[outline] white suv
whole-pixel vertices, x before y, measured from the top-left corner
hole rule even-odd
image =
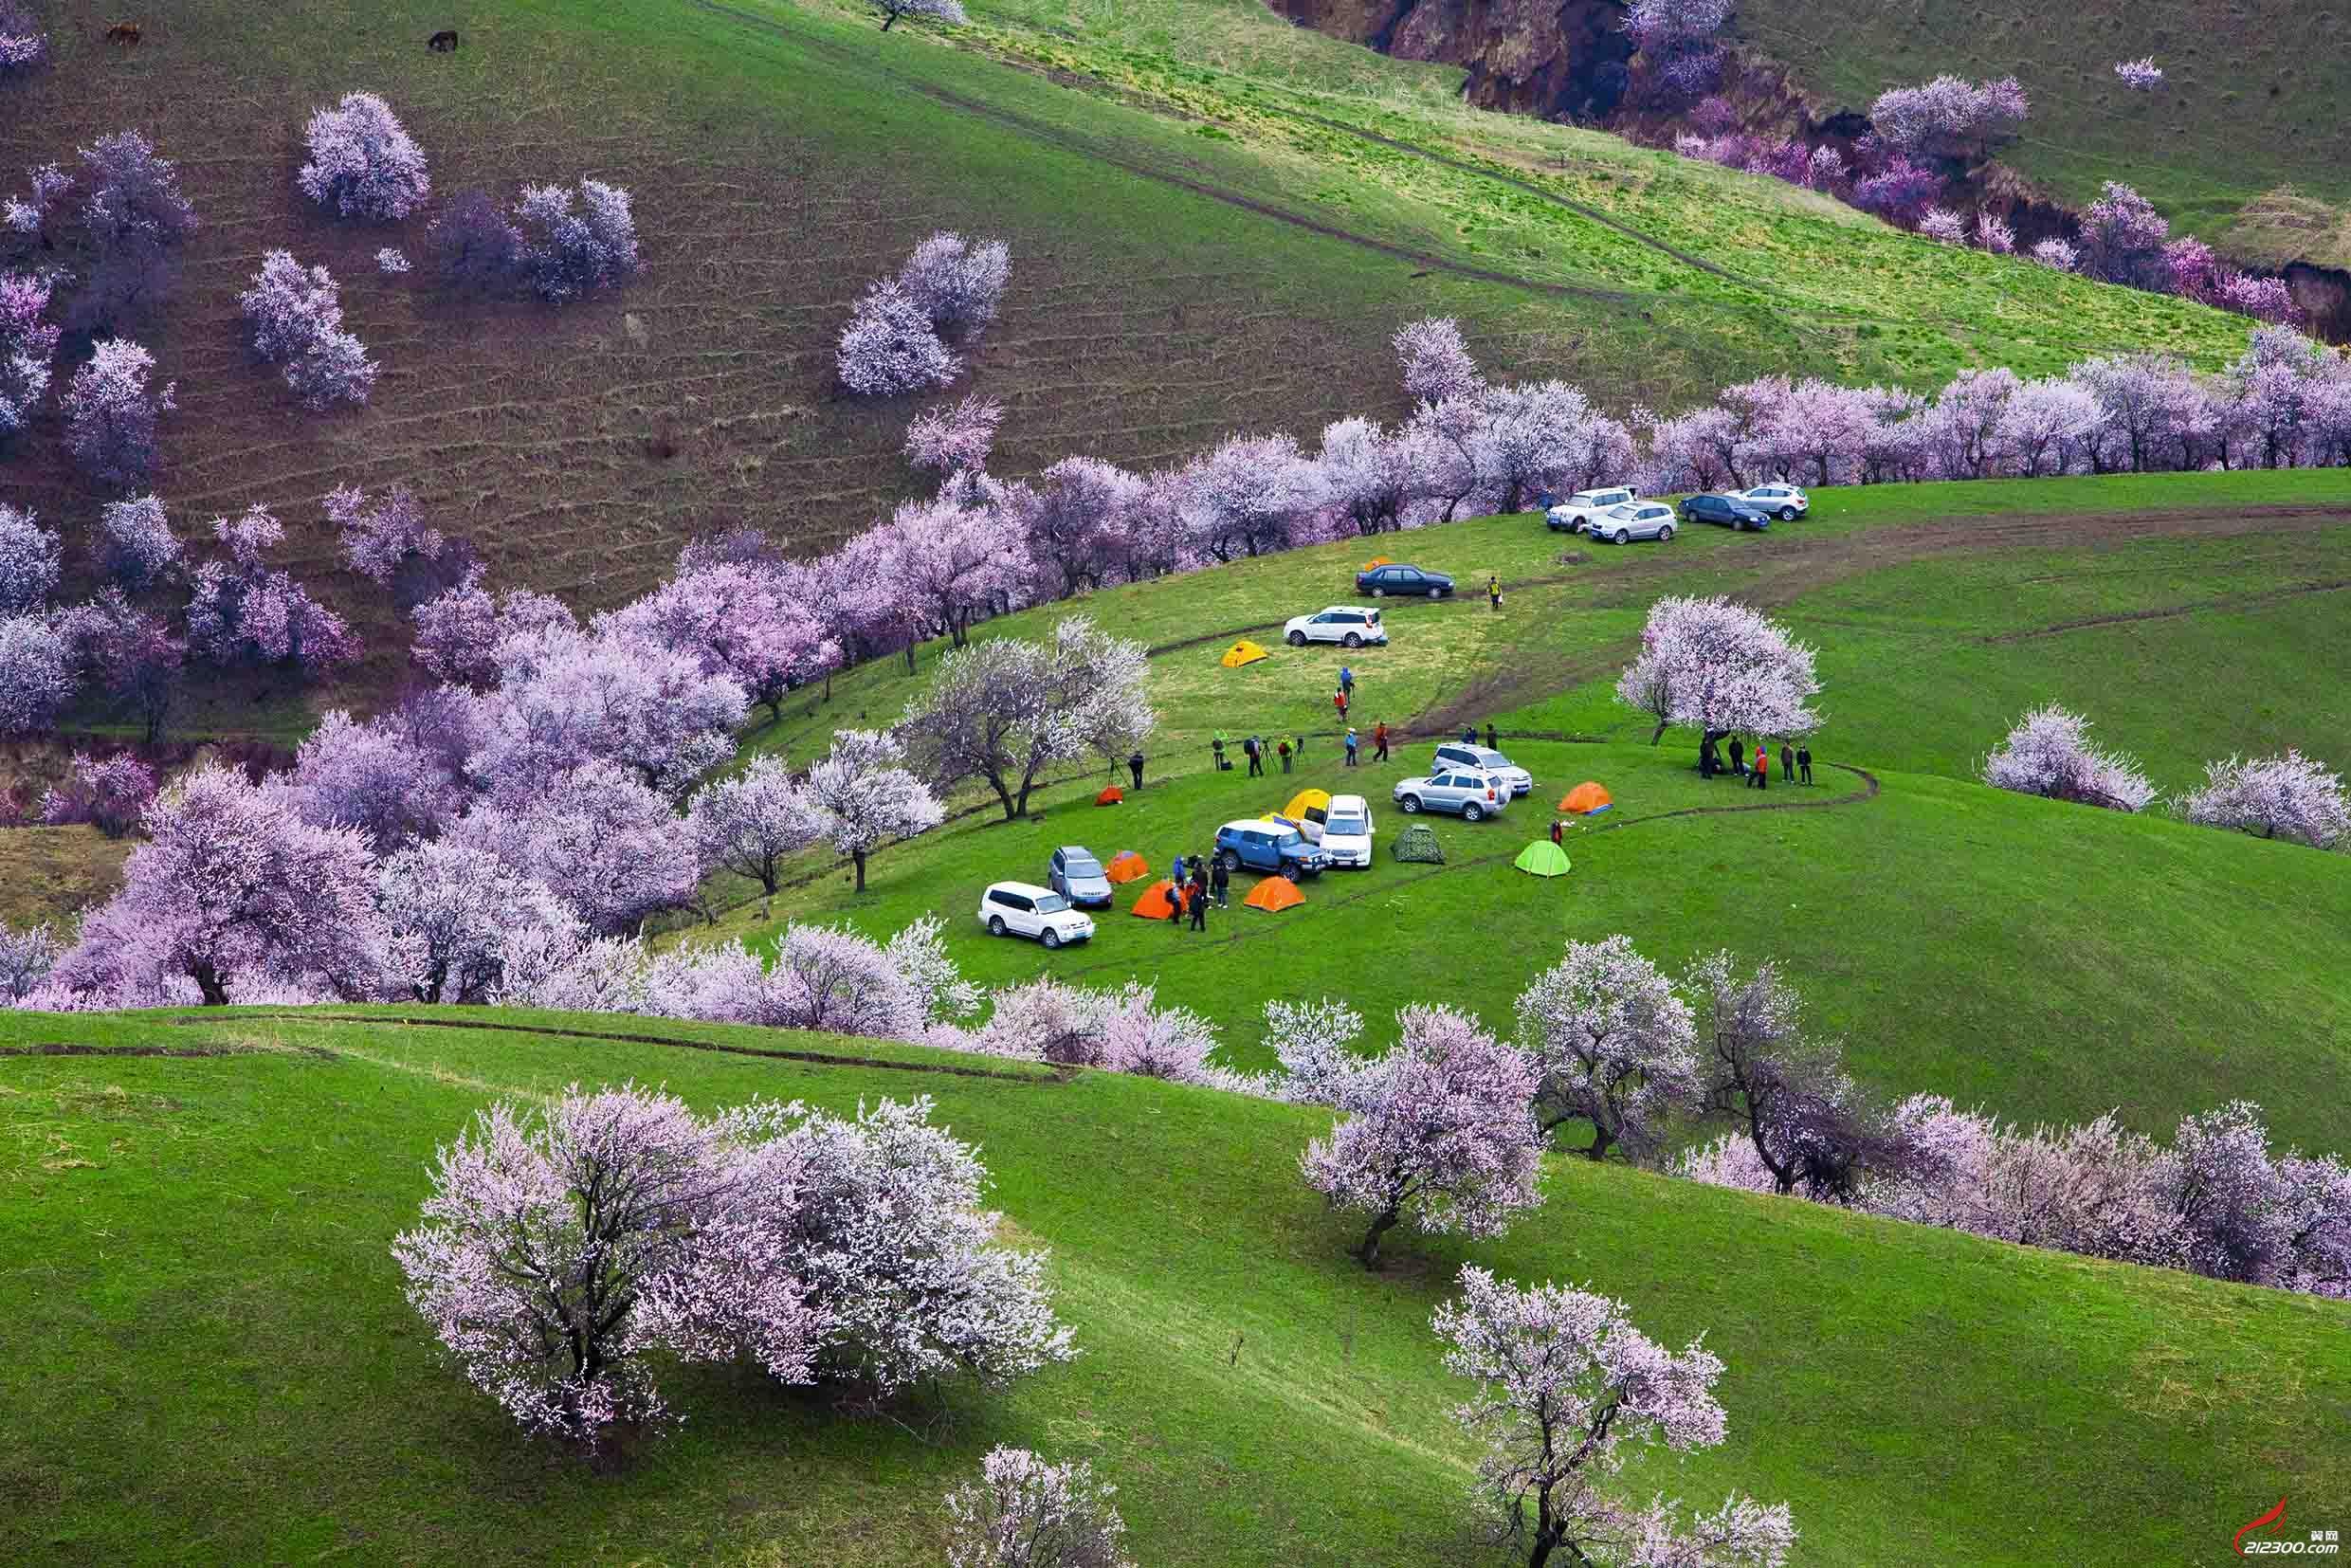
[[[1504,812],[1513,796],[1510,784],[1486,775],[1438,762],[1428,776],[1398,780],[1392,793],[1394,800],[1406,814],[1416,814],[1425,810],[1455,813],[1471,823]]]
[[[1661,542],[1669,541],[1675,534],[1675,513],[1672,507],[1661,503],[1634,501],[1622,504],[1591,520],[1585,531],[1595,540],[1605,539],[1619,544],[1626,544],[1636,538],[1654,538]]]
[[[1785,522],[1809,514],[1809,497],[1801,487],[1786,482],[1775,482],[1751,487],[1736,493],[1736,497]]]
[[[1333,866],[1370,867],[1373,864],[1375,824],[1367,802],[1361,795],[1344,794],[1332,796],[1321,831],[1321,843]]]
[[[1637,498],[1637,488],[1631,485],[1619,485],[1577,492],[1546,511],[1546,526],[1555,532],[1584,532],[1593,519],[1617,505],[1631,501]]]
[[[1290,646],[1301,647],[1310,642],[1338,643],[1351,648],[1367,645],[1387,645],[1388,639],[1379,610],[1357,607],[1331,607],[1316,614],[1292,617],[1285,626],[1285,635]]]
[[[1470,771],[1485,774],[1508,783],[1513,798],[1528,795],[1534,787],[1531,773],[1514,764],[1504,754],[1489,748],[1464,742],[1449,742],[1436,747],[1432,771]]]
[[[1057,949],[1065,943],[1090,939],[1095,930],[1091,918],[1074,909],[1064,896],[1046,887],[1016,882],[999,882],[986,888],[977,916],[993,936],[1015,935],[1034,938],[1048,949]]]

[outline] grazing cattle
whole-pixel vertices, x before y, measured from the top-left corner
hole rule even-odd
[[[142,33],[141,23],[131,21],[121,21],[109,26],[104,35],[107,42],[126,47],[132,47],[140,44]]]
[[[458,49],[460,41],[458,32],[453,29],[444,29],[433,34],[428,40],[428,49],[433,52],[453,52]]]

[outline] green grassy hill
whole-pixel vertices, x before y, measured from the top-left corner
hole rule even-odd
[[[362,687],[396,680],[406,628],[337,565],[318,499],[337,483],[413,485],[439,525],[474,540],[499,578],[604,605],[647,586],[690,532],[749,518],[814,549],[920,487],[896,453],[913,401],[860,405],[831,395],[831,341],[863,285],[941,225],[1003,235],[1016,257],[1012,289],[966,384],[1009,405],[997,466],[1021,473],[1080,450],[1139,465],[1172,461],[1234,428],[1282,427],[1309,437],[1342,411],[1403,412],[1388,337],[1427,312],[1459,314],[1491,370],[1576,377],[1612,406],[1671,405],[1766,370],[1934,385],[1966,363],[2045,371],[2103,349],[2160,345],[2214,366],[2242,346],[2241,320],[1913,239],[1798,191],[1560,128],[1464,111],[1437,76],[1225,8],[1213,27],[1152,30],[1151,17],[982,2],[976,26],[946,37],[828,6],[535,0],[457,12],[418,0],[253,7],[198,0],[154,18],[136,52],[107,48],[96,0],[55,6],[56,68],[10,89],[0,165],[47,162],[113,127],[138,124],[176,159],[204,219],[178,299],[148,337],[181,393],[157,483],[183,532],[259,501],[289,524],[288,563],[315,574],[374,645]],[[423,218],[385,230],[324,224],[291,189],[306,111],[355,86],[387,93],[431,154],[439,191],[595,173],[635,191],[649,271],[626,292],[566,312],[460,308],[374,270],[378,246],[422,246]],[[386,365],[370,409],[306,418],[241,348],[234,298],[264,249],[281,245],[337,271],[350,324]],[[85,539],[98,501],[62,468],[55,428],[41,427],[0,465],[0,495]],[[185,715],[191,733],[295,735],[320,695],[244,681],[209,691]],[[465,39],[457,55],[428,54],[424,36],[454,23]]]
[[[1938,1091],[2028,1120],[2085,1118],[2111,1108],[2150,1132],[2239,1094],[2262,1101],[2282,1137],[2330,1148],[2342,1140],[2328,1109],[2351,1081],[2351,1021],[2338,979],[2351,965],[2351,858],[2004,794],[1975,783],[1980,759],[2026,707],[2059,700],[2091,715],[2105,742],[2135,753],[2167,792],[2199,783],[2206,759],[2297,745],[2330,758],[2350,718],[2351,663],[2328,631],[2351,577],[2351,476],[2324,472],[1867,489],[1823,495],[1813,517],[1759,538],[1699,528],[1662,547],[1566,546],[1529,517],[1487,519],[1121,589],[990,624],[980,635],[1028,635],[1075,611],[1154,644],[1149,690],[1161,718],[1147,789],[1116,810],[1091,806],[1100,772],[1041,794],[1039,818],[1009,826],[980,798],[941,832],[877,855],[863,897],[819,850],[773,904],[720,888],[720,932],[765,939],[783,922],[847,918],[878,935],[935,910],[968,973],[1000,985],[1044,971],[1103,985],[1138,976],[1220,1024],[1234,1060],[1263,1066],[1257,1025],[1269,996],[1343,995],[1376,1020],[1406,1001],[1447,999],[1503,1024],[1518,993],[1567,940],[1625,931],[1656,958],[1677,962],[1722,946],[1780,960],[1868,1079],[1889,1094]],[[1054,845],[1140,850],[1155,866],[1207,848],[1221,821],[1278,809],[1298,786],[1362,792],[1391,836],[1404,820],[1387,802],[1394,780],[1426,768],[1430,738],[1493,720],[1539,790],[1496,823],[1434,822],[1449,863],[1329,874],[1280,917],[1235,907],[1198,938],[1113,913],[1089,947],[1054,955],[985,936],[973,914],[990,880],[1040,878]],[[1655,596],[1722,591],[1769,607],[1822,651],[1817,786],[1756,794],[1693,776],[1688,737],[1649,746],[1649,722],[1613,702],[1611,689]],[[1351,573],[1373,550],[1508,588],[1500,616],[1478,596],[1390,605],[1391,647],[1287,649],[1237,671],[1218,655],[1243,633],[1273,639],[1285,614],[1352,597]],[[804,762],[841,726],[892,722],[936,655],[914,677],[891,661],[852,671],[751,741]],[[1580,779],[1607,782],[1618,808],[1570,834],[1571,876],[1540,882],[1508,864]],[[1358,726],[1383,719],[1416,737],[1389,766],[1343,769],[1328,697],[1342,661],[1358,671]],[[1308,736],[1299,773],[1261,781],[1208,770],[1213,729]]]
[[[1527,1280],[1586,1281],[1627,1299],[1644,1330],[1673,1343],[1699,1332],[1724,1361],[1725,1447],[1623,1479],[1707,1504],[1734,1486],[1794,1505],[1807,1564],[2049,1562],[2095,1552],[2139,1561],[2215,1561],[2232,1531],[2280,1494],[2318,1501],[2351,1493],[2339,1431],[2351,1376],[2338,1304],[2040,1252],[1569,1161],[1554,1161],[1547,1207],[1491,1246],[1407,1245],[1386,1273],[1365,1275],[1294,1166],[1324,1115],[1106,1074],[957,1076],[933,1053],[806,1037],[777,1060],[775,1033],[637,1023],[629,1030],[702,1048],[596,1037],[597,1018],[443,1014],[446,1029],[338,1015],[0,1019],[0,1306],[16,1350],[0,1361],[0,1555],[53,1563],[216,1560],[936,1562],[944,1493],[998,1442],[1089,1459],[1116,1484],[1138,1560],[1157,1564],[1506,1562],[1467,1541],[1462,1501],[1472,1455],[1442,1415],[1453,1396],[1426,1322],[1464,1259]],[[610,1474],[529,1445],[442,1365],[402,1300],[388,1243],[414,1219],[432,1149],[491,1098],[622,1079],[664,1084],[702,1109],[767,1094],[847,1108],[863,1098],[934,1094],[940,1120],[983,1146],[1011,1236],[1051,1249],[1050,1277],[1083,1356],[1000,1396],[957,1389],[951,1423],[928,1438],[723,1371],[665,1379],[688,1423]]]
[[[2340,102],[2351,85],[2351,50],[2337,16],[2324,6],[2291,0],[2221,9],[2178,0],[2073,8],[2061,18],[2017,0],[1904,8],[1832,6],[1818,0],[1742,0],[1732,30],[1795,66],[1801,82],[1839,105],[1865,111],[1879,91],[1949,72],[1974,80],[2014,74],[2028,89],[2032,110],[2025,134],[1998,155],[2074,206],[2093,201],[2106,179],[2133,183],[2180,228],[2257,261],[2306,260],[2339,268],[2351,264],[2351,172],[2341,155]],[[2151,55],[2167,73],[2162,88],[2152,95],[2130,92],[2111,74],[2114,63]]]

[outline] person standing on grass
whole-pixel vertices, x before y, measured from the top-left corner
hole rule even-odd
[[[1351,667],[1342,665],[1339,677],[1340,691],[1351,702],[1355,679]]]
[[[1304,740],[1303,732],[1295,732],[1291,738],[1292,747],[1299,759],[1303,762]]]
[[[1277,743],[1276,750],[1284,775],[1292,773],[1292,749],[1288,740],[1285,739]]]
[[[1131,753],[1127,760],[1134,787],[1139,792],[1143,786],[1143,775],[1145,763],[1144,754],[1139,748]]]
[[[1807,743],[1799,748],[1796,754],[1796,760],[1802,783],[1810,787],[1813,782],[1812,772],[1813,759]]]
[[[1731,773],[1735,775],[1743,776],[1746,773],[1743,743],[1735,734],[1730,739],[1728,750]]]
[[[1488,750],[1498,750],[1498,733],[1496,725],[1490,720],[1485,727],[1485,745]]]
[[[1225,756],[1228,738],[1227,733],[1219,727],[1213,734],[1212,739],[1212,764],[1216,771],[1223,771],[1227,765]]]
[[[1172,884],[1169,891],[1170,914],[1169,919],[1172,928],[1182,931],[1184,915],[1184,884],[1178,881]]]
[[[1498,574],[1490,574],[1486,590],[1489,600],[1489,608],[1494,611],[1499,612],[1502,596]]]
[[[1550,827],[1550,841],[1556,846],[1563,845],[1564,821],[1555,817]]]
[[[1208,902],[1208,890],[1205,884],[1195,880],[1190,886],[1188,902],[1191,931],[1205,932],[1205,917]]]
[[[1771,763],[1771,756],[1768,744],[1759,741],[1753,760],[1753,784],[1758,791],[1768,790],[1768,775]]]
[[[1474,745],[1478,738],[1476,728],[1474,724],[1466,725],[1461,737],[1462,744]]]
[[[1780,774],[1784,784],[1792,783],[1795,776],[1795,758],[1791,743],[1784,738],[1780,744],[1778,760]]]
[[[1219,908],[1227,906],[1230,873],[1221,855],[1212,862],[1210,884]]]
[[[1357,730],[1351,726],[1346,730],[1344,738],[1345,756],[1344,762],[1346,767],[1355,767],[1359,765],[1358,753],[1358,738]]]
[[[1348,698],[1343,688],[1334,693],[1333,701],[1339,720],[1343,723],[1346,717]]]
[[[1389,759],[1389,746],[1390,731],[1383,720],[1377,722],[1373,733],[1375,751],[1374,761],[1384,762]]]

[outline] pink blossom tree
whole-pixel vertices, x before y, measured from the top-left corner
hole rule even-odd
[[[729,1182],[717,1130],[672,1097],[629,1086],[589,1094],[574,1085],[553,1105],[526,1109],[499,1101],[441,1152],[421,1225],[398,1237],[392,1249],[407,1279],[407,1296],[470,1384],[496,1400],[525,1431],[592,1449],[616,1426],[659,1429],[669,1417],[647,1363],[661,1338],[643,1315],[647,1299],[687,1269]]]
[[[366,403],[378,371],[357,337],[342,329],[338,286],[324,266],[302,267],[288,251],[269,250],[248,289],[239,296],[253,354],[264,362],[281,366],[283,380],[308,410],[319,411],[337,402]]]
[[[2103,420],[2096,395],[2070,379],[2048,378],[2021,384],[2002,410],[1991,439],[2011,471],[2024,478],[2064,473],[2080,465]]]
[[[1470,395],[1484,383],[1453,318],[1428,318],[1405,326],[1394,335],[1393,344],[1402,368],[1403,386],[1408,395],[1424,402],[1439,403]]]
[[[178,563],[182,546],[171,529],[161,498],[150,495],[134,499],[107,502],[100,510],[101,562],[108,574],[122,588],[134,591],[144,588]]]
[[[56,532],[40,527],[34,513],[0,502],[0,614],[27,612],[41,609],[60,583],[63,568],[61,539]]]
[[[681,799],[699,778],[735,754],[734,733],[746,717],[747,702],[741,686],[724,675],[706,674],[696,658],[622,630],[589,635],[551,629],[538,647],[511,637],[501,644],[505,679],[491,698],[482,745],[467,765],[473,775],[501,799],[531,795],[556,775],[595,760],[626,767],[669,800]]]
[[[51,366],[62,330],[46,319],[52,289],[51,282],[40,275],[0,271],[0,442],[23,431],[34,417],[51,384]],[[19,206],[11,199],[11,212]]]
[[[224,665],[244,662],[270,665],[291,662],[315,674],[355,661],[361,647],[340,615],[321,605],[286,572],[267,567],[262,554],[283,540],[282,524],[258,504],[235,520],[215,519],[213,535],[228,550],[228,561],[207,561],[196,570],[189,613],[188,646],[191,652]]]
[[[0,1003],[14,1005],[34,994],[47,976],[64,949],[46,923],[22,930],[0,924]]]
[[[957,403],[925,410],[909,423],[903,447],[908,461],[919,469],[939,474],[944,485],[951,485],[962,474],[983,472],[1005,409],[999,401],[971,393]]]
[[[962,373],[962,361],[940,338],[927,313],[894,279],[874,282],[854,309],[836,347],[836,370],[842,388],[858,396],[891,396],[952,383]]]
[[[92,357],[75,372],[64,403],[68,451],[84,473],[102,485],[129,488],[146,478],[158,461],[155,428],[158,414],[174,410],[175,383],[169,383],[158,392],[150,390],[149,379],[155,364],[152,355],[137,343],[110,337],[95,343]]]
[[[1476,1384],[1476,1393],[1452,1412],[1456,1423],[1486,1444],[1478,1489],[1496,1536],[1527,1551],[1530,1568],[1542,1568],[1557,1554],[1579,1563],[1615,1562],[1633,1568],[1781,1568],[1797,1536],[1788,1507],[1734,1496],[1717,1512],[1682,1521],[1678,1504],[1629,1504],[1611,1495],[1606,1484],[1637,1453],[1655,1445],[1681,1455],[1722,1444],[1727,1418],[1712,1393],[1724,1366],[1699,1340],[1675,1355],[1633,1327],[1626,1304],[1591,1292],[1549,1285],[1522,1289],[1469,1265],[1459,1275],[1462,1298],[1439,1306],[1432,1326],[1447,1343],[1446,1368]]]
[[[264,977],[316,984],[350,1000],[367,996],[377,980],[385,935],[373,900],[373,868],[363,837],[354,828],[311,826],[298,819],[276,792],[252,785],[238,772],[207,764],[187,775],[157,799],[144,820],[148,842],[134,849],[125,866],[123,887],[110,903],[112,930],[138,932],[142,961],[160,973],[192,979],[207,1006],[227,1005],[231,985]]]
[[[2015,241],[2014,229],[2006,220],[1988,210],[1978,210],[1975,225],[1975,242],[1978,247],[1990,253],[2004,255],[2014,252]]]
[[[975,776],[990,784],[1008,820],[1027,815],[1030,795],[1048,766],[1085,757],[1105,723],[1147,731],[1150,709],[1144,687],[1145,655],[1140,645],[1101,632],[1084,616],[1059,622],[1047,644],[1013,637],[991,640],[943,655],[928,691],[910,702],[900,726],[934,784],[945,787]]]
[[[577,622],[568,608],[554,597],[525,590],[510,590],[493,596],[483,585],[478,566],[453,588],[416,606],[410,612],[417,628],[411,652],[417,664],[434,678],[483,690],[497,684],[501,675],[499,648],[509,636],[530,640],[577,631]]]
[[[631,280],[643,267],[630,194],[625,189],[585,177],[574,190],[554,185],[524,187],[514,211],[521,249],[516,264],[520,276],[540,300],[552,304],[566,304]]]
[[[2160,87],[2164,79],[2164,73],[2149,55],[2137,60],[2117,63],[2113,67],[2114,73],[2123,86],[2135,91],[2151,92]]]
[[[1540,1139],[1529,1108],[1536,1086],[1535,1074],[1521,1055],[1484,1033],[1473,1018],[1440,1008],[1412,1007],[1399,1012],[1400,1043],[1379,1065],[1355,1079],[1334,1133],[1310,1144],[1300,1161],[1308,1183],[1339,1210],[1368,1216],[1368,1228],[1355,1253],[1369,1267],[1376,1267],[1383,1234],[1405,1219],[1426,1232],[1491,1236],[1504,1232],[1513,1212],[1537,1205]]]
[[[837,732],[828,755],[811,765],[796,798],[811,826],[837,851],[852,860],[855,892],[865,891],[867,858],[881,845],[920,835],[943,822],[944,807],[915,774],[904,767],[905,746],[887,732],[848,730]]]
[[[2099,407],[2100,435],[2092,456],[2100,467],[2121,467],[2137,473],[2174,465],[2182,459],[2181,445],[2199,412],[2202,397],[2189,370],[2178,361],[2161,355],[2103,356],[2072,366],[2068,377],[2091,395]]]
[[[297,173],[297,188],[314,203],[334,209],[340,216],[374,223],[395,223],[420,209],[430,192],[426,155],[382,98],[373,93],[355,92],[345,95],[335,108],[315,110],[304,131],[309,158]]]
[[[1321,501],[1317,469],[1289,435],[1279,433],[1266,436],[1235,435],[1196,458],[1184,469],[1180,501],[1189,542],[1196,554],[1222,562],[1290,548],[1298,523]]]
[[[880,549],[891,559],[890,575],[900,593],[911,598],[929,634],[947,636],[957,649],[967,647],[969,629],[975,621],[1005,607],[1029,574],[1020,534],[1006,517],[992,507],[965,505],[945,498],[931,501],[901,503],[889,520],[873,529]]]
[[[85,604],[71,608],[56,618],[56,629],[69,648],[72,669],[142,721],[147,742],[159,740],[163,723],[178,689],[187,648],[158,616],[134,606],[118,588],[108,587]]]
[[[140,822],[157,793],[154,773],[127,751],[98,758],[77,751],[72,757],[67,778],[46,793],[40,814],[44,823],[52,826],[85,824],[97,827],[108,838],[121,838]]]
[[[426,522],[420,504],[408,486],[394,484],[374,506],[368,505],[368,496],[355,485],[344,484],[328,493],[323,506],[328,522],[338,532],[343,558],[355,573],[385,589],[439,562],[448,553],[449,540]]]
[[[181,192],[174,163],[158,155],[153,143],[133,129],[108,135],[81,149],[83,194],[78,229],[65,246],[81,283],[67,307],[66,327],[74,331],[111,332],[155,311],[169,292],[178,253],[199,226],[193,207]]]
[[[2073,272],[2081,270],[2082,263],[2080,251],[2072,243],[2061,237],[2049,237],[2034,244],[2030,254],[2034,262],[2059,271]]]
[[[1656,1150],[1666,1118],[1678,1109],[1695,1107],[1701,1088],[1693,1014],[1668,978],[1619,934],[1596,942],[1569,941],[1562,961],[1539,975],[1518,999],[1519,1042],[1536,1077],[1535,1116],[1545,1135],[1569,1120],[1589,1122],[1594,1137],[1584,1152],[1596,1161],[1617,1147],[1638,1159]]]
[[[76,688],[69,645],[48,617],[29,615],[0,615],[0,736],[20,736],[46,733],[73,697]]]
[[[1950,209],[1935,206],[1925,210],[1918,218],[1917,230],[1922,236],[1950,245],[1965,245],[1968,237],[1968,223],[1962,214]]]
[[[507,956],[519,946],[556,947],[577,943],[585,931],[573,908],[538,883],[521,876],[488,852],[451,842],[413,842],[387,856],[376,874],[376,901],[387,929],[386,986],[395,996],[429,1004],[476,1005],[490,1001],[504,982]]]
[[[1320,469],[1320,489],[1325,504],[1342,514],[1359,535],[1371,536],[1402,528],[1406,510],[1421,496],[1421,465],[1417,443],[1403,432],[1390,432],[1369,419],[1351,417],[1325,426],[1316,461]]]
[[[2171,265],[2164,249],[2170,237],[2170,225],[2142,195],[2127,185],[2106,181],[2101,196],[2083,215],[2080,241],[2081,271],[2109,282],[2160,292],[2171,278]]]
[[[780,720],[783,700],[789,692],[834,667],[842,658],[840,645],[806,601],[788,573],[774,565],[720,562],[683,571],[652,593],[597,622],[599,632],[633,638],[693,658],[705,675],[734,681],[750,700],[766,704],[773,719]]]
[[[606,934],[627,931],[656,911],[683,905],[692,896],[699,877],[692,838],[669,804],[631,772],[609,760],[593,759],[539,781],[532,791],[478,806],[447,830],[449,841],[491,854],[521,877],[560,892],[593,931]]]
[[[2087,741],[2088,720],[2052,703],[2026,714],[2012,729],[2000,746],[1988,756],[1981,771],[1985,782],[1996,788],[2131,812],[2142,810],[2158,797],[2153,786],[2128,757],[2098,750]]]
[[[1022,493],[1021,502],[1013,511],[1011,523],[1019,531],[1030,581],[1039,585],[1039,598],[1057,599],[1099,588],[1121,569],[1128,557],[1132,516],[1141,501],[1145,482],[1110,464],[1090,457],[1070,457],[1050,465]]]
[[[468,189],[448,199],[428,228],[426,246],[438,283],[454,293],[491,296],[505,294],[515,287],[522,273],[525,244],[522,234],[490,196],[480,189]]]
[[[1785,627],[1728,599],[1670,596],[1654,603],[1643,631],[1641,653],[1621,676],[1615,691],[1620,702],[1654,719],[1653,744],[1675,723],[1700,729],[1707,744],[1732,732],[1752,732],[1761,736],[1801,736],[1818,727],[1819,714],[1808,704],[1821,688],[1813,669],[1814,650],[1794,639]]]
[[[0,82],[12,75],[27,73],[46,63],[48,53],[48,37],[21,0],[0,0]]]
[[[298,749],[295,764],[280,785],[294,814],[311,825],[355,828],[374,854],[388,854],[410,838],[433,838],[463,811],[468,800],[461,783],[428,750],[414,743],[392,716],[359,721],[340,708],[331,708]]]
[[[1009,248],[1000,241],[974,243],[957,232],[942,230],[932,233],[917,246],[896,279],[899,285],[946,344],[964,344],[973,340],[995,318],[1010,271]]]
[[[950,1523],[947,1568],[1135,1568],[1119,1542],[1125,1526],[1111,1500],[1117,1488],[1094,1479],[1090,1465],[1083,1461],[1050,1464],[1028,1449],[999,1446],[984,1456],[980,1479],[958,1487],[945,1498]]]
[[[1898,154],[1886,159],[1879,169],[1856,181],[1852,199],[1854,206],[1895,222],[1923,209],[1942,193],[1944,179],[1935,169],[1915,163],[1908,156]]]
[[[759,883],[768,897],[776,893],[784,862],[815,841],[821,825],[807,808],[779,757],[765,756],[755,757],[740,775],[709,783],[693,796],[687,818],[701,864]]]
[[[2179,801],[2180,813],[2191,822],[2328,848],[2351,833],[2351,805],[2339,774],[2292,748],[2280,756],[2250,759],[2235,757],[2207,764],[2207,783]]]

